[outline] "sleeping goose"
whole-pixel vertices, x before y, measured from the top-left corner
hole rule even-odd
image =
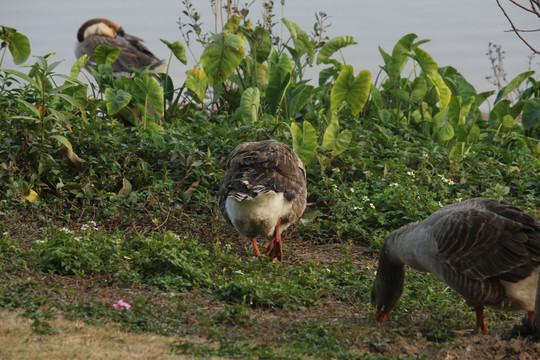
[[[282,261],[282,253],[281,232],[297,221],[302,214],[306,206],[307,191],[306,184],[306,173],[301,160],[290,147],[274,140],[258,141],[239,144],[231,154],[228,160],[226,173],[219,190],[218,198],[220,210],[229,225],[235,228],[239,234],[252,240],[255,255],[261,259],[261,254],[257,245],[257,236],[272,238],[264,253],[274,261]]]
[[[512,311],[525,310],[532,320],[539,274],[540,258],[540,221],[536,220],[519,209],[505,202],[488,198],[476,198],[446,206],[440,209],[422,221],[406,225],[390,234],[385,241],[380,252],[378,269],[371,293],[371,301],[376,310],[375,319],[378,323],[385,321],[389,313],[396,304],[402,293],[405,273],[404,264],[417,270],[430,272],[459,293],[476,312],[476,327],[478,331],[487,332],[483,316],[483,306]]]
[[[94,51],[98,45],[103,45],[118,48],[121,50],[119,57],[112,65],[114,76],[127,75],[133,72],[133,68],[138,69],[144,67],[149,66],[149,71],[157,73],[163,71],[167,64],[164,60],[160,60],[142,44],[143,40],[138,37],[125,33],[121,26],[107,19],[101,18],[96,18],[86,21],[79,29],[77,35],[78,42],[75,52],[76,57],[78,58],[85,54],[91,56],[88,65],[95,66],[95,62],[93,57]]]

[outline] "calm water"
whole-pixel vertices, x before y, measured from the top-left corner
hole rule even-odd
[[[370,70],[375,77],[382,62],[378,46],[390,53],[396,41],[407,33],[416,33],[420,39],[432,39],[429,43],[423,45],[423,49],[430,53],[440,66],[453,65],[480,91],[495,90],[485,77],[492,74],[486,53],[490,42],[502,45],[505,54],[504,67],[509,80],[528,69],[530,51],[515,35],[505,31],[510,27],[494,0],[456,0],[448,1],[426,0],[325,0],[287,0],[282,14],[280,5],[276,5],[277,18],[283,16],[295,22],[309,33],[315,20],[315,12],[324,11],[331,17],[331,26],[328,31],[328,36],[352,35],[359,44],[344,50],[345,61],[354,66],[356,74],[362,69]],[[56,51],[55,60],[64,60],[57,72],[68,73],[75,59],[74,52],[76,31],[82,22],[95,17],[106,17],[122,25],[126,32],[142,37],[151,51],[161,58],[168,58],[169,52],[160,39],[184,41],[178,28],[178,19],[184,9],[181,1],[163,0],[100,0],[88,1],[66,0],[1,0],[0,24],[16,28],[30,38],[33,56]],[[214,30],[214,24],[209,0],[191,0],[201,15],[205,30]],[[188,54],[188,67],[173,59],[170,72],[177,86],[183,81],[187,69],[195,65],[195,60]],[[520,28],[534,28],[538,26],[537,17],[528,17],[525,12],[515,11],[513,16]],[[251,7],[252,20],[259,20],[261,16],[261,0],[256,0]],[[3,68],[15,68],[8,53],[4,61]],[[535,58],[532,63],[532,70],[540,71],[539,59]],[[195,56],[199,56],[202,49],[194,45]],[[538,35],[532,35],[531,42],[538,44]],[[316,69],[309,73],[315,74]]]

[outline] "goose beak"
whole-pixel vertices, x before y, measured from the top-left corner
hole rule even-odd
[[[379,323],[383,323],[387,319],[389,314],[386,311],[382,310],[382,307],[378,307],[375,314],[375,321]]]

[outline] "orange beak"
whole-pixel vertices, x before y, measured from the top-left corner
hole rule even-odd
[[[379,323],[383,323],[387,319],[389,314],[380,307],[378,307],[375,314],[375,321]]]

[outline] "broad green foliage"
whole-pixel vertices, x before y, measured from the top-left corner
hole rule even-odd
[[[184,46],[181,42],[177,41],[175,41],[172,43],[166,40],[162,39],[160,39],[171,51],[174,56],[181,62],[185,65],[187,64],[187,59]]]
[[[15,29],[6,26],[0,25],[0,39],[3,43],[0,49],[2,48],[7,44],[9,50],[12,56],[14,64],[18,65],[24,63],[30,55],[31,51],[29,39],[25,35],[20,33]],[[1,61],[0,64],[1,67]]]
[[[245,53],[244,42],[243,38],[232,33],[224,32],[214,36],[208,47],[206,47],[201,57],[201,62],[210,84],[215,85],[220,84],[230,77],[239,65]]]
[[[245,90],[242,96],[239,108],[237,109],[236,114],[245,124],[250,125],[254,125],[258,118],[258,114],[260,106],[260,92],[258,88],[250,88]]]
[[[208,87],[208,83],[205,72],[201,69],[191,69],[186,72],[187,74],[186,84],[187,88],[193,92],[196,96],[198,101],[201,102],[204,100],[204,97]]]
[[[306,32],[300,28],[297,24],[287,19],[283,18],[282,21],[286,26],[290,33],[294,44],[294,49],[296,53],[294,57],[296,59],[307,53],[309,65],[313,63],[314,57],[314,49],[312,44]]]
[[[357,44],[357,43],[352,36],[341,36],[333,38],[326,43],[320,50],[316,60],[317,65],[324,63],[328,63],[328,60],[334,53],[347,46]]]
[[[269,81],[266,90],[266,96],[270,114],[275,115],[279,105],[281,104],[291,80],[292,63],[289,57],[284,54],[279,55],[275,52],[273,52],[269,60]]]
[[[117,90],[110,88],[105,88],[105,98],[106,102],[107,110],[110,115],[114,115],[118,113],[122,109],[128,105],[132,98],[131,94],[125,91],[121,90]]]
[[[303,162],[305,166],[307,166],[315,154],[317,146],[317,138],[316,131],[312,125],[308,121],[304,121],[302,127],[298,126],[295,122],[291,123],[291,131],[293,143],[293,149]]]
[[[118,48],[109,47],[104,45],[98,45],[94,52],[94,59],[97,65],[102,65],[100,64],[108,65],[112,65],[118,58],[120,54],[120,49]]]
[[[352,65],[346,65],[342,70],[333,87],[331,95],[332,111],[337,111],[343,102],[346,102],[351,108],[353,115],[358,114],[363,108],[368,99],[371,86],[371,73],[366,70],[361,71],[355,78]]]

